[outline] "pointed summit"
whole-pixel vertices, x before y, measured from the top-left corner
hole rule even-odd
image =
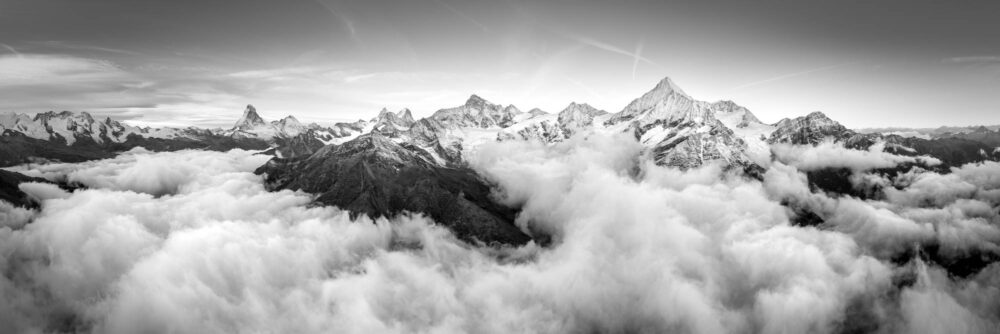
[[[235,130],[241,130],[246,131],[254,128],[261,125],[265,125],[267,123],[258,115],[254,106],[248,104],[242,116],[235,124],[233,128]]]
[[[624,109],[615,115],[605,123],[610,125],[639,120],[645,124],[655,122],[666,121],[670,122],[682,119],[705,119],[707,111],[702,108],[696,107],[697,102],[681,90],[670,78],[666,77],[659,82],[654,88],[633,101]]]
[[[406,123],[411,124],[415,122],[415,120],[412,115],[411,110],[407,108],[405,108],[397,112],[396,116]]]
[[[678,93],[682,95],[688,95],[668,77],[664,77],[656,86],[653,90],[656,91],[663,91],[674,92]]]
[[[399,111],[394,113],[383,107],[375,121],[373,129],[381,135],[393,137],[398,136],[399,132],[407,130],[414,124],[414,120],[410,111],[411,110],[405,108]]]

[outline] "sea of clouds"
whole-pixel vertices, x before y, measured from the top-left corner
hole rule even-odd
[[[269,158],[250,151],[153,153],[137,149],[108,160],[17,167],[18,172],[87,187],[70,192],[42,183],[22,184],[21,189],[42,203],[40,211],[0,204],[0,332],[190,333],[433,332],[507,333],[511,332],[790,333],[871,332],[898,333],[988,333],[1000,328],[1000,264],[993,263],[963,278],[918,255],[932,245],[940,261],[1000,254],[1000,163],[966,165],[941,174],[917,168],[893,179],[869,171],[917,160],[873,151],[850,151],[831,145],[774,148],[775,159],[759,181],[711,165],[686,171],[652,165],[636,142],[623,137],[590,136],[552,145],[527,142],[486,143],[469,156],[470,165],[497,186],[496,200],[522,209],[516,223],[529,234],[551,236],[552,244],[499,249],[470,246],[421,215],[352,220],[339,208],[310,206],[310,195],[291,191],[267,192],[254,170]],[[810,187],[803,172],[827,166],[851,169],[854,186],[879,189],[879,197],[865,199],[824,193]],[[825,221],[820,226],[804,227],[790,223],[799,211],[813,212]]]

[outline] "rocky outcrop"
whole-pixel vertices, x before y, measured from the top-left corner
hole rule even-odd
[[[452,168],[439,165],[428,151],[405,143],[399,144],[377,133],[364,135],[341,145],[327,145],[309,157],[295,159],[274,159],[256,171],[265,176],[267,187],[273,190],[284,189],[299,190],[314,194],[318,203],[337,206],[358,215],[364,214],[373,217],[389,217],[405,212],[423,213],[429,216],[437,223],[447,227],[463,240],[475,243],[517,245],[526,243],[531,239],[514,225],[515,210],[498,205],[490,198],[491,188],[469,168]]]

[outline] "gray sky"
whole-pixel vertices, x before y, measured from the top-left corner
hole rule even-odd
[[[571,101],[584,102],[615,113],[667,75],[693,97],[705,100],[731,99],[751,109],[766,123],[819,110],[851,127],[1000,124],[1000,1],[935,1],[913,0],[871,1],[507,1],[411,0],[404,1],[210,0],[1,0],[0,9],[0,112],[35,112],[51,110],[84,110],[153,125],[229,126],[248,103],[254,104],[265,118],[274,119],[288,114],[320,123],[374,116],[380,108],[412,108],[418,117],[461,103],[473,92],[496,103],[558,111]]]

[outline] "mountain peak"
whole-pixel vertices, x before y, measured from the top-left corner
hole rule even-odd
[[[487,103],[487,101],[481,97],[475,94],[472,94],[467,100],[465,104],[467,106],[481,106]]]
[[[379,112],[377,118],[381,119],[387,117],[385,116],[392,113],[385,107],[383,107]]]
[[[510,104],[504,108],[504,112],[514,115],[520,114],[523,113],[522,111],[512,104]]]
[[[654,88],[633,101],[620,112],[611,117],[605,124],[610,125],[639,120],[647,125],[652,122],[671,121],[682,119],[705,119],[706,110],[695,107],[696,101],[681,90],[670,78],[666,77],[659,82]]]
[[[683,95],[688,95],[684,91],[677,86],[669,77],[664,77],[656,86],[653,90],[660,91],[669,91],[676,92]]]
[[[809,113],[806,117],[806,118],[811,119],[831,119],[821,111],[816,111]]]
[[[233,130],[246,130],[251,129],[257,126],[267,124],[258,114],[254,106],[249,104],[248,104],[244,111],[242,116],[235,124]]]
[[[407,123],[411,123],[415,122],[415,119],[413,118],[411,110],[407,108],[403,108],[403,109],[399,111],[396,115],[402,120]]]
[[[560,114],[570,112],[594,113],[598,112],[600,111],[586,103],[571,102],[568,106],[561,111]]]
[[[590,110],[597,109],[593,107],[586,103],[578,103],[574,101],[569,104],[565,109],[576,109],[581,108],[586,110]]]

